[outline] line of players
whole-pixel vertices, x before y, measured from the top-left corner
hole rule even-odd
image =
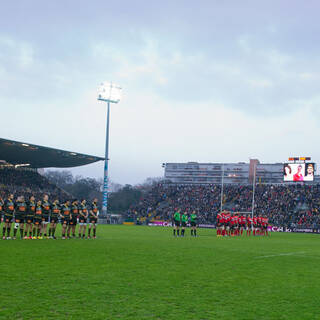
[[[242,214],[236,212],[232,214],[231,212],[227,211],[223,211],[217,215],[217,237],[228,236],[236,236],[243,235],[243,232],[246,231],[246,235],[250,237],[251,233],[255,236],[258,235],[268,235],[268,218],[261,215],[255,216],[248,215]]]
[[[88,232],[88,238],[91,238],[91,228],[93,231],[93,238],[96,238],[96,230],[99,212],[98,207],[98,199],[94,199],[89,206],[85,200],[73,200],[72,202],[68,200],[61,204],[57,198],[50,204],[48,195],[44,195],[42,200],[36,200],[34,196],[31,196],[28,201],[25,201],[24,196],[19,196],[14,201],[14,195],[10,194],[7,199],[3,200],[0,197],[0,216],[3,215],[2,220],[4,224],[2,232],[2,240],[11,239],[11,235],[12,223],[15,223],[12,239],[16,239],[16,235],[19,228],[20,239],[38,239],[49,238],[56,239],[55,235],[57,224],[60,221],[62,225],[62,239],[76,237],[76,226],[79,221],[79,227],[78,234],[79,238],[86,238],[87,221],[89,223]]]

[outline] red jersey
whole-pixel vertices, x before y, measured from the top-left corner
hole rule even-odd
[[[225,217],[224,222],[226,223],[230,223],[231,221],[231,214],[227,213],[226,215],[225,213]]]
[[[268,218],[264,217],[262,219],[262,224],[263,226],[267,226],[268,224]]]
[[[253,223],[253,219],[251,217],[247,217],[247,224],[250,225]]]
[[[231,224],[234,225],[238,224],[238,218],[239,220],[238,216],[232,216],[231,219]]]
[[[256,225],[257,225],[257,217],[253,217],[253,224]]]
[[[246,217],[242,216],[240,216],[239,219],[239,224],[243,225],[246,224]]]
[[[222,213],[218,213],[217,216],[217,222],[219,223],[223,223],[224,218],[223,220],[223,214]]]

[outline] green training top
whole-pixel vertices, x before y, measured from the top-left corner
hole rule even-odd
[[[197,216],[196,214],[191,214],[190,217],[190,221],[192,222],[196,222]]]
[[[183,222],[187,222],[188,220],[188,216],[184,214],[182,214],[181,219]]]
[[[180,221],[181,216],[179,212],[175,212],[174,215],[174,220],[176,221]]]

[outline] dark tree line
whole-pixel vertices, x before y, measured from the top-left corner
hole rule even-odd
[[[132,204],[138,202],[141,197],[142,193],[142,191],[137,188],[130,185],[126,185],[116,192],[110,193],[109,198],[109,204],[108,209],[110,209],[112,213],[113,212],[118,214],[126,212]]]
[[[78,176],[74,177],[70,171],[65,170],[63,171],[46,171],[45,176],[48,180],[67,192],[73,197],[79,199],[86,199],[90,200],[96,197],[101,201],[102,197],[102,180],[86,177]]]
[[[55,170],[45,171],[45,177],[51,182],[67,192],[73,198],[90,200],[94,198],[98,198],[100,205],[102,202],[102,198],[103,178],[99,179],[79,176],[73,176],[72,172],[67,170],[59,171]],[[127,184],[125,186],[109,181],[109,189],[110,189],[108,205],[108,211],[119,214],[124,213],[128,210],[131,205],[139,201],[142,196],[143,192],[150,188],[161,180],[160,178],[147,178],[143,184],[139,186],[134,186]]]

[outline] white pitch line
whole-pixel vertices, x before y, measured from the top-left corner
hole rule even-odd
[[[280,256],[289,256],[303,254],[306,252],[304,251],[300,251],[302,252],[295,252],[283,253],[271,255],[268,255],[255,257],[256,259],[263,258],[277,257]]]

